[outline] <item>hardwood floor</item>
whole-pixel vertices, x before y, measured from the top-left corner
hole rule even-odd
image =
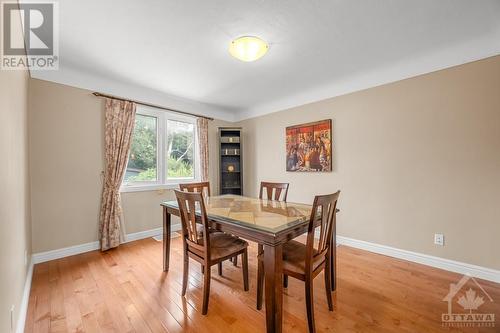
[[[182,245],[180,237],[172,240],[170,272],[162,273],[162,243],[149,239],[124,244],[120,248],[103,253],[96,251],[35,265],[28,310],[25,332],[239,332],[265,332],[265,310],[256,311],[256,245],[252,243],[249,249],[250,292],[244,292],[241,274],[241,260],[237,268],[229,262],[224,262],[222,278],[213,269],[208,316],[201,315],[202,297],[202,277],[199,264],[190,261],[190,277],[186,298],[181,297],[182,277]],[[315,280],[314,289],[316,328],[320,332],[500,332],[500,284],[477,280],[494,301],[486,300],[479,309],[485,313],[494,313],[497,318],[496,328],[446,328],[441,326],[441,314],[447,312],[447,303],[443,301],[449,290],[449,284],[459,282],[460,275],[340,245],[338,249],[338,288],[334,295],[334,311],[329,313],[325,295],[322,272]],[[290,278],[284,297],[284,332],[307,332],[307,325],[303,282]],[[470,287],[479,291],[471,282]]]

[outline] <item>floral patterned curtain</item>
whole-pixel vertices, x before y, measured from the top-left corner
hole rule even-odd
[[[201,181],[208,181],[209,165],[208,141],[208,119],[200,117],[197,120],[197,130],[198,142],[200,154],[200,166],[201,170],[200,171]]]
[[[99,234],[101,249],[103,251],[116,247],[120,244],[120,224],[122,214],[119,189],[126,169],[134,126],[136,109],[136,104],[132,102],[107,98],[105,101],[105,166],[99,223],[100,221]]]

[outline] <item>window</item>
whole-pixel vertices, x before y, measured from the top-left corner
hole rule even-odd
[[[194,165],[194,151],[195,139],[194,124],[175,120],[167,120],[167,149],[166,153],[167,161],[167,179],[193,179],[195,170]]]
[[[157,175],[158,135],[158,117],[136,114],[135,124],[129,159],[124,180],[125,183],[148,181],[158,181]]]
[[[122,191],[137,191],[161,188],[166,188],[176,185],[180,182],[196,181],[198,177],[198,151],[196,133],[196,118],[175,114],[148,107],[138,107],[137,111],[128,164],[122,186]]]

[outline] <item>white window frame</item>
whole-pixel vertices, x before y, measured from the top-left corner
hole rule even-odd
[[[126,183],[123,181],[119,192],[129,192],[148,191],[177,188],[180,183],[200,182],[200,168],[198,136],[196,117],[189,116],[161,110],[156,108],[144,106],[137,106],[136,114],[141,115],[155,117],[157,120],[157,181],[138,181]],[[194,177],[167,179],[167,173],[168,168],[166,156],[167,124],[169,120],[193,124],[194,128]]]

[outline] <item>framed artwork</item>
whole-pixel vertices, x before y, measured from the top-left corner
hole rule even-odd
[[[331,119],[321,121],[293,126],[286,128],[286,171],[297,172],[332,172],[332,123]]]

